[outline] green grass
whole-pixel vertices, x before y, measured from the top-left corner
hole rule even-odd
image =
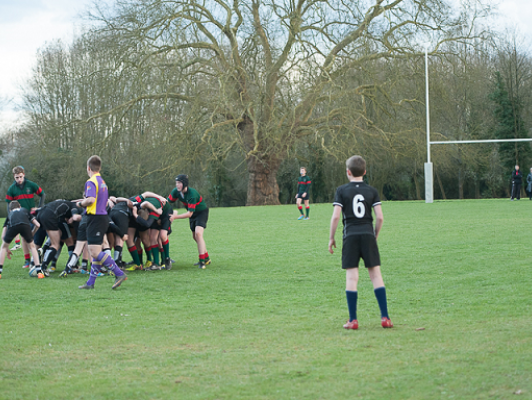
[[[344,272],[340,268],[340,248],[333,256],[326,252],[332,205],[312,205],[310,221],[297,221],[298,212],[295,206],[212,209],[205,240],[214,263],[203,271],[192,266],[198,256],[186,222],[174,221],[170,253],[177,262],[171,271],[129,273],[131,278],[115,291],[111,291],[112,277],[98,278],[94,292],[76,289],[86,279],[80,274],[61,281],[57,276],[45,280],[29,279],[19,250],[14,261],[6,263],[0,284],[0,399],[454,399],[513,399],[519,390],[524,398],[532,398],[531,262],[532,254],[531,203],[527,201],[481,200],[437,202],[388,202],[383,205],[385,220],[379,243],[393,329],[381,329],[378,308],[367,273],[362,271],[359,287],[359,331],[346,331],[341,327],[347,318]]]

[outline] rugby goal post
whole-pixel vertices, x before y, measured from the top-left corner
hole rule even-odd
[[[495,143],[518,142],[531,142],[532,138],[501,139],[472,140],[460,140],[438,141],[430,141],[428,132],[427,135],[427,162],[424,164],[425,168],[425,203],[433,203],[433,165],[430,160],[430,145],[451,144],[465,144],[488,143]]]
[[[425,203],[433,203],[434,196],[433,187],[433,165],[431,161],[431,145],[450,144],[464,144],[487,143],[523,142],[531,142],[532,138],[499,139],[473,140],[460,140],[438,141],[430,141],[430,118],[429,95],[429,84],[428,61],[428,44],[425,48],[425,66],[426,88],[426,125],[427,147],[427,161],[424,165],[425,183]]]

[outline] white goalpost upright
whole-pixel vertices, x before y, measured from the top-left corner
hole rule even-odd
[[[433,165],[431,161],[430,152],[430,118],[429,95],[429,84],[428,61],[428,44],[426,44],[425,49],[425,61],[426,93],[426,124],[427,146],[427,161],[424,165],[425,181],[425,203],[433,203]]]
[[[429,95],[429,84],[428,61],[428,44],[425,48],[425,65],[426,87],[426,125],[427,147],[427,161],[424,165],[425,183],[425,203],[433,203],[434,196],[433,191],[433,165],[431,161],[431,151],[430,147],[433,143],[435,145],[444,144],[463,144],[486,143],[522,142],[531,142],[532,138],[501,139],[471,140],[461,140],[439,141],[430,142],[430,118]]]

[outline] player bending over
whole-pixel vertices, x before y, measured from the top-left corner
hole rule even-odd
[[[346,294],[349,313],[349,319],[344,326],[345,329],[358,329],[357,312],[357,285],[359,277],[359,260],[362,258],[370,276],[381,313],[381,324],[383,328],[392,328],[393,326],[388,314],[386,292],[380,269],[380,257],[377,245],[377,239],[383,223],[383,216],[380,198],[376,189],[363,182],[363,177],[366,173],[366,162],[361,156],[353,156],[346,161],[348,183],[337,188],[333,204],[334,208],[330,228],[329,251],[332,255],[336,245],[334,236],[342,213],[344,228],[342,255],[342,268],[346,270]],[[371,208],[374,210],[376,219],[375,228],[373,228]]]
[[[1,276],[6,255],[10,256],[9,244],[19,233],[28,245],[34,259],[38,278],[44,278],[45,276],[40,267],[39,260],[39,256],[36,248],[33,242],[33,236],[39,227],[40,225],[33,215],[31,215],[25,208],[21,208],[20,202],[14,200],[9,203],[9,212],[4,224],[2,235],[3,242],[0,251],[0,279]],[[32,232],[31,226],[32,222],[35,226]]]

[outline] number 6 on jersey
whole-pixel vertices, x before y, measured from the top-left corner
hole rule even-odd
[[[365,214],[364,196],[360,194],[357,194],[353,199],[353,212],[356,218],[362,218],[366,215]]]

